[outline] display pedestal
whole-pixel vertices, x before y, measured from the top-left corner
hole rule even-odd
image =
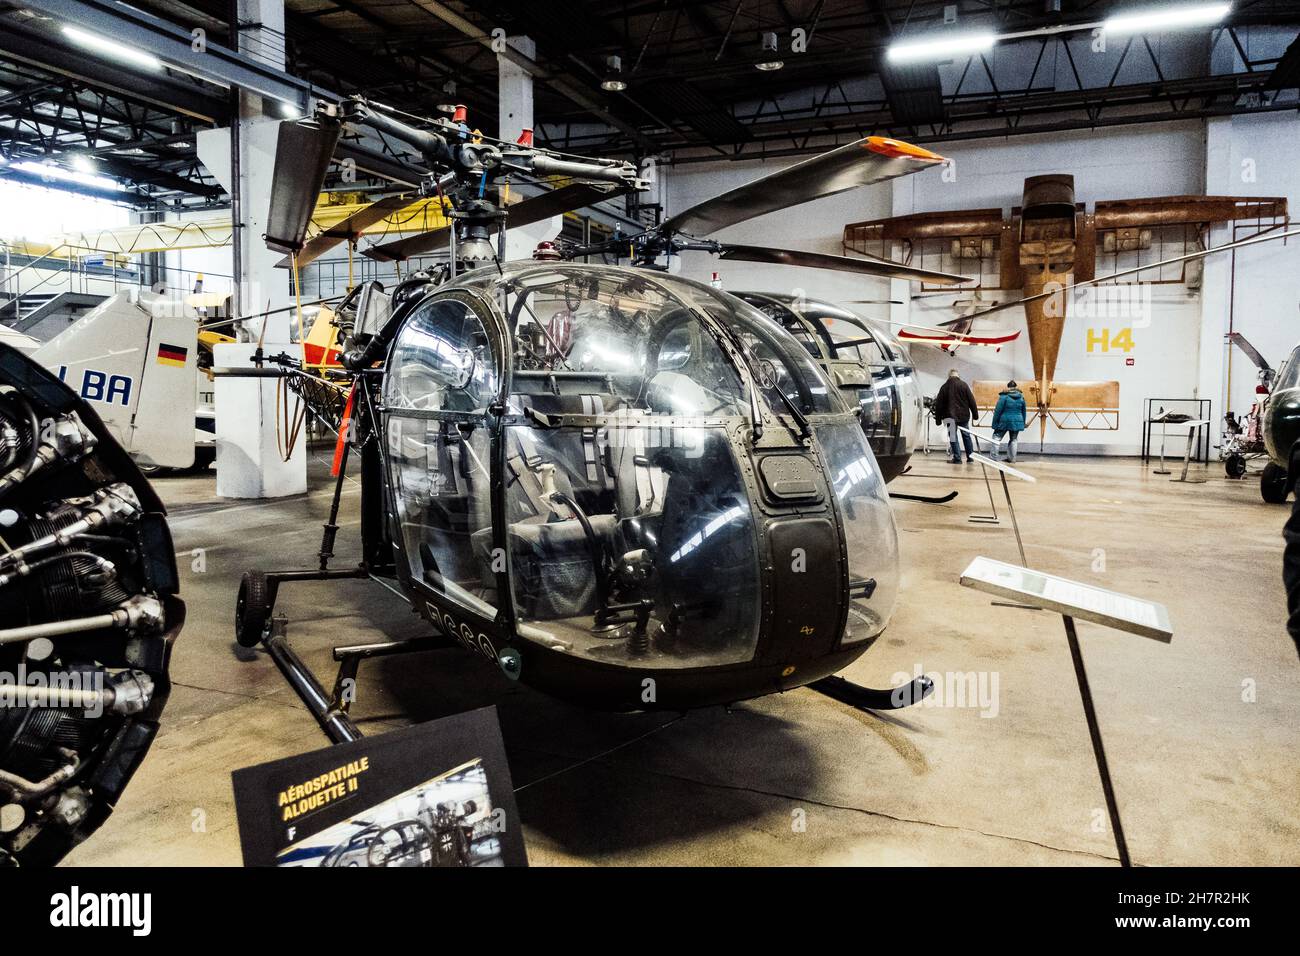
[[[1196,420],[1184,423],[1188,426],[1186,450],[1180,477],[1170,480],[1187,483],[1205,483],[1206,479],[1202,478],[1188,478],[1188,471],[1196,438],[1200,429],[1210,424],[1209,420]]]
[[[988,485],[987,467],[991,467],[998,472],[1008,510],[1010,515],[1022,565],[1028,566],[1022,539],[1007,480],[1007,475],[1032,483],[1036,483],[1036,478],[1007,464],[977,452],[972,456],[985,470],[985,480]],[[990,488],[990,503],[993,504],[992,492]],[[994,508],[994,523],[996,523],[996,508]],[[972,516],[973,521],[979,516]]]
[[[283,376],[218,375],[215,380],[216,438],[216,494],[221,497],[241,499],[281,497],[305,493],[307,489],[305,436],[300,435],[286,457],[286,450],[293,428],[285,426],[286,406],[291,413],[298,400],[284,385]],[[218,344],[214,349],[214,367],[234,370],[255,368],[252,356],[256,347],[253,343]]]
[[[976,557],[959,577],[961,585],[1020,602],[1024,605],[1061,614],[1091,741],[1092,752],[1099,776],[1121,867],[1131,867],[1130,856],[1075,624],[1077,618],[1167,643],[1173,638],[1166,608],[1158,603],[983,557]]]

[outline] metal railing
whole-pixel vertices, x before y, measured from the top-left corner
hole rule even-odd
[[[364,256],[354,256],[350,270],[347,258],[334,258],[318,260],[302,271],[301,281],[304,294],[322,298],[345,293],[352,286],[377,279],[389,287],[415,272],[447,262],[447,254],[414,257],[401,263],[377,261]]]
[[[61,243],[14,270],[11,265],[14,251],[8,243],[0,242],[4,247],[4,268],[0,275],[0,318],[12,309],[12,320],[23,318],[24,299],[43,298],[65,292],[111,295],[125,287],[153,287],[145,281],[146,273],[155,280],[160,274],[167,280],[172,274],[180,277],[186,290],[193,287],[192,277],[200,276],[231,280],[231,275],[176,267],[160,264],[146,264],[128,261],[127,265],[118,265],[117,258],[121,253],[73,243]],[[22,278],[26,274],[40,279],[24,288]],[[87,258],[97,255],[104,256],[104,265],[90,263]]]

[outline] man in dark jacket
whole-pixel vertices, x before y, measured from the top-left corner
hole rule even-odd
[[[968,426],[974,416],[978,416],[979,412],[972,390],[960,377],[956,369],[951,369],[948,378],[940,388],[933,404],[934,419],[947,428],[951,456],[948,462],[956,464],[962,463],[958,440],[960,434],[968,462],[972,461],[973,445],[970,433],[959,430],[959,426]]]

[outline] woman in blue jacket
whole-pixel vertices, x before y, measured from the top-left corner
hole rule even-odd
[[[1016,382],[1013,380],[1008,382],[1007,388],[1000,392],[992,420],[993,433],[994,439],[1000,439],[1004,433],[1008,435],[1007,458],[1008,462],[1016,462],[1018,435],[1024,430],[1026,422],[1026,404]]]

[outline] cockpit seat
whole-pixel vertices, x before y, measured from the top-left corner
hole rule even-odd
[[[548,429],[517,426],[507,429],[506,462],[508,537],[517,611],[525,618],[543,620],[593,614],[596,604],[596,572],[587,533],[565,503],[548,498],[551,488],[577,503],[587,516],[603,554],[615,552],[614,481],[605,468],[599,445],[598,427]],[[573,395],[534,394],[516,396],[517,402],[544,414],[598,415],[605,411],[604,397],[595,394]],[[471,536],[486,599],[492,600],[496,593],[496,574],[492,564],[492,529],[486,528]]]
[[[597,607],[596,572],[587,535],[580,522],[575,517],[559,520],[514,522],[507,530],[517,612],[527,620],[546,620],[592,615]],[[484,599],[495,604],[496,580],[493,567],[491,529],[484,529],[471,536],[484,585]],[[593,515],[588,518],[601,548],[609,553],[614,542],[616,522],[613,515]]]
[[[609,426],[606,431],[605,468],[614,481],[617,513],[624,522],[659,514],[663,508],[668,478],[664,471],[650,461],[655,448],[674,440],[674,431],[668,427],[654,424],[655,419],[640,411],[628,410],[624,418],[632,423]],[[645,546],[641,542],[630,544],[629,548]]]
[[[585,428],[530,429],[525,427],[510,428],[507,443],[507,498],[512,518],[546,513],[547,508],[537,508],[538,487],[527,472],[539,473],[539,465],[550,464],[555,466],[555,479],[558,490],[570,494],[589,512],[605,512],[612,507],[612,482],[601,463],[599,427]],[[595,394],[559,395],[543,393],[514,396],[517,403],[546,415],[601,415],[617,398]]]

